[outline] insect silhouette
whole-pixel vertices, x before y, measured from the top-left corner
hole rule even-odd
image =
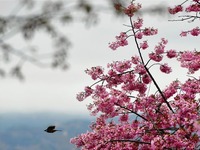
[[[48,133],[53,133],[57,131],[63,131],[61,130],[57,130],[56,131],[55,126],[49,126],[48,128],[43,131],[46,131]]]

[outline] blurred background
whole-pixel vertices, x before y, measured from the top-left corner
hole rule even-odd
[[[87,99],[81,103],[76,100],[76,94],[84,89],[84,87],[94,82],[85,74],[84,70],[91,67],[100,65],[106,67],[107,63],[118,60],[130,59],[132,55],[138,54],[133,41],[127,48],[121,48],[114,52],[108,48],[108,43],[114,41],[116,36],[122,31],[128,30],[127,26],[123,25],[129,25],[129,19],[114,9],[114,4],[119,3],[126,6],[129,1],[118,0],[95,0],[91,1],[81,0],[65,0],[61,1],[53,0],[0,0],[0,106],[0,150],[70,150],[77,149],[68,142],[70,138],[89,130],[89,125],[95,118],[90,115],[85,106],[90,103],[91,99]],[[197,26],[198,22],[189,23],[185,22],[168,21],[176,19],[166,13],[168,7],[180,4],[183,0],[177,0],[175,3],[167,0],[139,0],[143,7],[142,11],[136,14],[144,18],[144,26],[158,28],[159,32],[157,36],[148,39],[152,49],[160,40],[163,37],[167,38],[169,42],[167,49],[173,48],[179,50],[194,50],[200,41],[199,38],[191,37],[189,42],[187,38],[180,38],[179,34],[183,30],[187,30]],[[157,81],[161,88],[165,87],[168,81],[179,78],[185,81],[185,76],[177,69],[170,76],[157,74],[157,68],[151,70],[156,74]],[[64,130],[62,132],[49,134],[43,131],[50,125],[56,125],[58,129]],[[172,61],[171,64],[176,69],[179,65]]]

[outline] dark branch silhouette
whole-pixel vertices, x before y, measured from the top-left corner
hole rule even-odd
[[[60,23],[62,25],[67,28],[69,23],[78,22],[82,22],[87,27],[97,24],[99,19],[98,16],[101,13],[107,13],[107,12],[116,14],[116,16],[123,16],[122,9],[120,9],[121,6],[125,6],[127,2],[120,0],[109,0],[103,4],[98,4],[94,2],[84,0],[72,1],[74,0],[60,1],[49,1],[21,0],[20,4],[16,2],[16,6],[10,13],[0,17],[0,56],[4,58],[0,60],[1,63],[8,62],[12,62],[10,55],[14,55],[18,57],[18,63],[11,67],[10,71],[6,72],[3,68],[0,68],[0,76],[6,76],[11,74],[21,79],[25,78],[22,72],[23,65],[27,62],[29,62],[39,67],[46,68],[48,67],[66,69],[68,68],[67,58],[67,54],[72,44],[69,37],[61,32],[58,28],[56,23]],[[47,37],[51,39],[52,43],[47,44],[53,44],[51,51],[43,53],[45,52],[40,49],[35,49],[33,45],[28,45],[27,43],[26,49],[22,49],[15,47],[13,43],[9,43],[9,40],[16,35],[20,34],[23,38],[25,44],[33,39],[39,33],[45,33]],[[138,15],[145,14],[150,14],[155,13],[160,14],[166,10],[160,6],[159,7],[143,9],[145,10],[142,12],[138,12]],[[34,53],[30,53],[34,50]]]

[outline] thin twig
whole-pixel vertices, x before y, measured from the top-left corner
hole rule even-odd
[[[132,113],[133,113],[146,121],[147,121],[149,120],[139,114],[135,112],[132,110],[131,110],[124,106],[118,105],[120,104],[115,103],[115,105],[119,106],[119,107],[127,110],[131,112]]]
[[[132,142],[140,144],[150,144],[148,145],[152,144],[149,142],[145,142],[137,140],[124,139],[122,140],[111,140],[108,142]]]

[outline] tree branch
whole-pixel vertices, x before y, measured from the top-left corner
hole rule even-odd
[[[130,16],[130,23],[132,27],[133,35],[134,33],[134,38],[138,51],[140,57],[143,65],[148,74],[152,80],[154,84],[158,90],[162,97],[165,102],[171,111],[174,113],[173,110],[170,105],[167,101],[165,97],[160,88],[156,82],[154,78],[146,66],[144,62],[143,56],[142,56],[139,45],[136,38],[133,24],[132,22],[133,22]]]
[[[145,67],[144,65],[145,69],[152,80],[158,91],[165,102],[170,110],[172,111],[173,114],[174,112],[168,101],[166,99],[163,93],[160,88],[156,82],[154,78],[146,66]]]
[[[120,104],[115,103],[115,105],[116,105],[131,112],[132,113],[133,113],[146,121],[147,121],[149,120],[139,114],[135,112],[132,110],[131,110],[124,106],[118,105]]]
[[[123,139],[121,140],[111,140],[108,142],[132,142],[140,144],[146,144],[150,145],[152,143],[148,142],[145,142],[137,140]]]

